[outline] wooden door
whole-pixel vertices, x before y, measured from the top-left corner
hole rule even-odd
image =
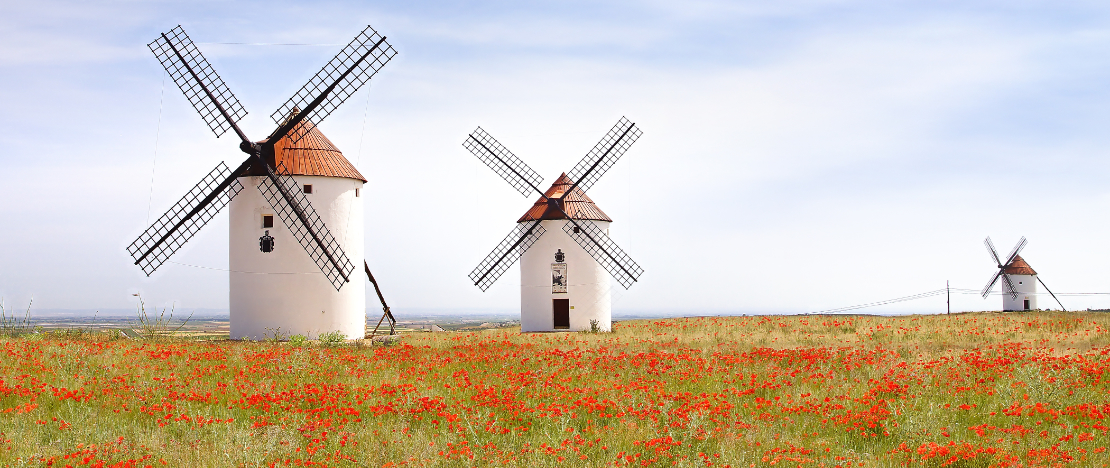
[[[569,329],[569,299],[553,299],[554,329]]]

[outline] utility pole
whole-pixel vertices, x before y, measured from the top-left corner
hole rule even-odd
[[[949,280],[946,280],[946,284],[947,304],[947,313],[949,316],[951,312],[950,301],[950,289]]]

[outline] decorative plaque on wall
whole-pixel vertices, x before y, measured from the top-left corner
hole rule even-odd
[[[552,277],[552,293],[567,293],[567,263],[551,263]]]

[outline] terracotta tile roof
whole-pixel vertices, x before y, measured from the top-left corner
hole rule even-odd
[[[275,165],[282,162],[292,175],[304,175],[347,178],[360,180],[365,183],[367,181],[361,174],[342,154],[338,148],[311,123],[302,122],[274,145]],[[294,143],[290,140],[290,135],[298,133],[301,126],[306,126],[310,129],[298,142]]]
[[[1018,255],[1012,263],[1004,269],[1004,274],[1017,275],[1035,275],[1037,274],[1023,258]]]
[[[519,223],[539,219],[549,220],[560,219],[566,219],[562,212],[548,206],[548,197],[557,198],[563,195],[574,183],[563,173],[555,183],[534,204],[517,222]],[[573,192],[563,198],[563,210],[572,218],[578,220],[589,220],[613,222],[581,189],[576,187]]]

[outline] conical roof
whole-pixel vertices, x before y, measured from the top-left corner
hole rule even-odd
[[[339,149],[311,123],[302,121],[291,131],[274,145],[275,166],[283,164],[287,174],[348,178],[368,182],[355,167],[344,157]],[[306,127],[308,132],[298,141],[293,143],[291,136],[303,132]]]
[[[1010,275],[1035,275],[1037,274],[1025,260],[1019,255],[1004,269],[1004,273]]]
[[[560,198],[574,184],[564,172],[556,181],[517,222],[519,223],[531,220],[545,220],[566,219],[562,212],[548,205],[548,198]],[[578,220],[589,220],[611,222],[613,221],[589,198],[581,188],[577,187],[563,199],[563,210],[572,218]]]

